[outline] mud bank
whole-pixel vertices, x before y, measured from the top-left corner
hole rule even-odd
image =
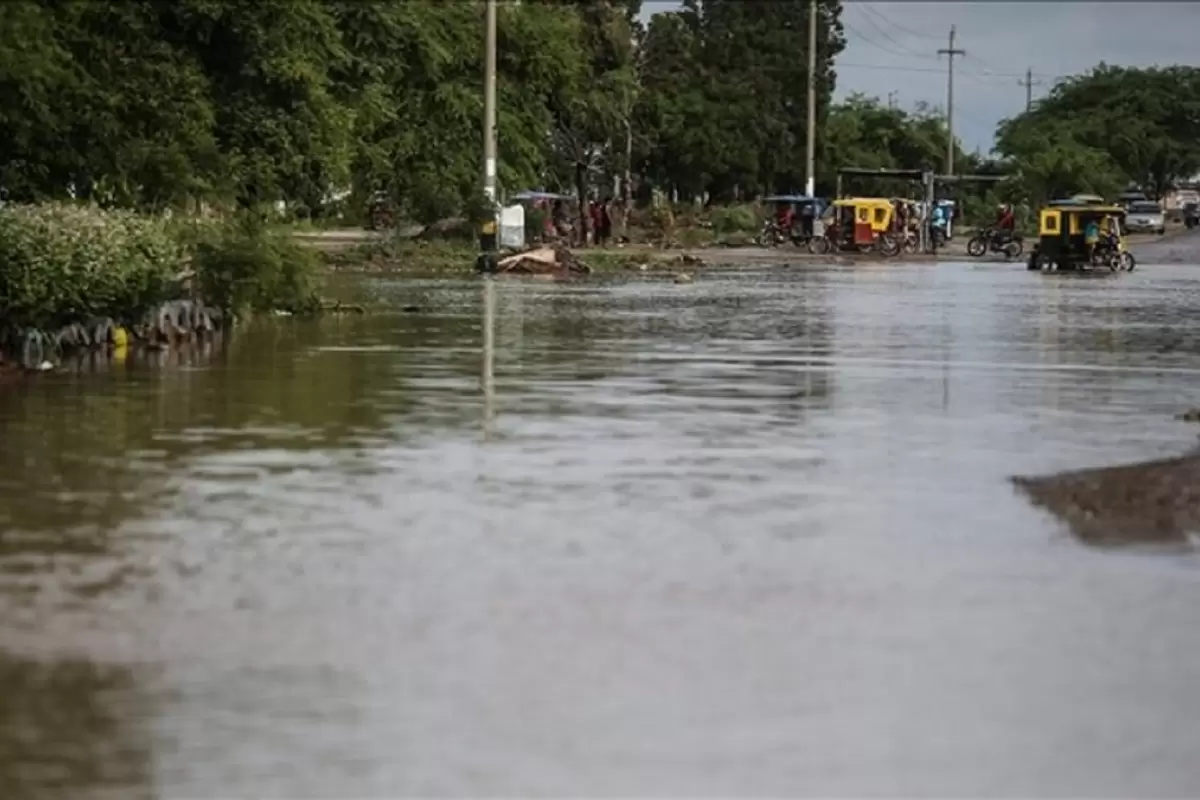
[[[1200,453],[1175,458],[1118,466],[1069,472],[1043,477],[1014,477],[1013,481],[1036,505],[1044,508],[1069,525],[1072,532],[1084,543],[1099,546],[1144,545],[1188,545],[1194,535],[1200,535]]]

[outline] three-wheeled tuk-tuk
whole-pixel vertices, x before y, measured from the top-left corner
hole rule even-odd
[[[885,198],[845,198],[834,201],[824,221],[825,235],[810,240],[809,248],[812,252],[821,254],[833,251],[857,250],[861,252],[877,252],[889,257],[897,255],[902,251],[903,239],[893,231],[895,209],[892,200]]]
[[[764,221],[758,240],[760,246],[773,247],[789,241],[797,245],[804,245],[816,235],[816,223],[824,209],[824,201],[820,198],[804,195],[773,195],[764,198],[762,202],[771,207],[772,215]]]
[[[1027,266],[1029,270],[1085,270],[1104,265],[1113,271],[1134,269],[1135,261],[1125,244],[1124,229],[1125,209],[1120,206],[1087,202],[1074,197],[1071,201],[1053,201],[1039,211],[1039,237],[1031,252]]]

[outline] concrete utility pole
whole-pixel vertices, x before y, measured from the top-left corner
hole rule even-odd
[[[495,252],[497,248],[496,191],[497,157],[496,124],[497,22],[497,0],[485,0],[486,9],[485,28],[484,123],[483,127],[484,148],[483,191],[490,202],[489,216],[484,222],[480,239],[481,250],[485,253]]]
[[[811,197],[815,195],[815,137],[816,115],[816,74],[817,60],[816,56],[818,15],[817,10],[818,0],[809,0],[810,9],[808,55],[807,90],[806,166],[806,195]]]
[[[1023,86],[1026,90],[1026,112],[1031,111],[1032,105],[1032,91],[1033,87],[1041,84],[1041,81],[1034,81],[1032,77],[1032,70],[1027,68],[1025,80],[1018,80],[1018,85]]]
[[[948,48],[938,50],[937,55],[948,55],[947,125],[948,129],[948,143],[947,148],[946,171],[947,175],[953,175],[954,161],[953,96],[954,87],[953,78],[954,57],[966,55],[965,50],[955,48],[956,28],[952,25],[949,32]]]
[[[889,110],[895,108],[895,97],[897,93],[894,91],[888,91],[888,99],[887,101]]]

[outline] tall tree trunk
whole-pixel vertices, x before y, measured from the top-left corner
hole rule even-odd
[[[629,219],[633,206],[632,173],[632,126],[630,116],[625,117],[625,159],[622,192],[622,219],[621,230],[623,238],[628,239],[629,235]]]
[[[577,160],[575,167],[575,179],[576,189],[579,200],[580,246],[586,247],[588,243],[589,211],[588,206],[589,195],[588,191],[587,164],[585,160]]]

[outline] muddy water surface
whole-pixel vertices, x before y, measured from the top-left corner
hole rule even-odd
[[[1199,785],[1200,561],[1187,551],[1094,550],[1015,492],[1007,477],[1181,454],[1197,432],[1173,417],[1200,397],[1200,341],[1188,319],[1200,302],[1200,271],[1145,263],[1133,275],[1087,279],[1029,274],[1016,265],[945,264],[700,272],[694,284],[613,280],[575,286],[506,282],[494,287],[494,392],[480,396],[483,290],[479,282],[366,279],[342,288],[394,310],[309,324],[280,320],[241,331],[222,348],[181,365],[131,364],[86,375],[47,375],[0,392],[0,790],[3,798],[528,796],[535,795],[1190,795]]]

